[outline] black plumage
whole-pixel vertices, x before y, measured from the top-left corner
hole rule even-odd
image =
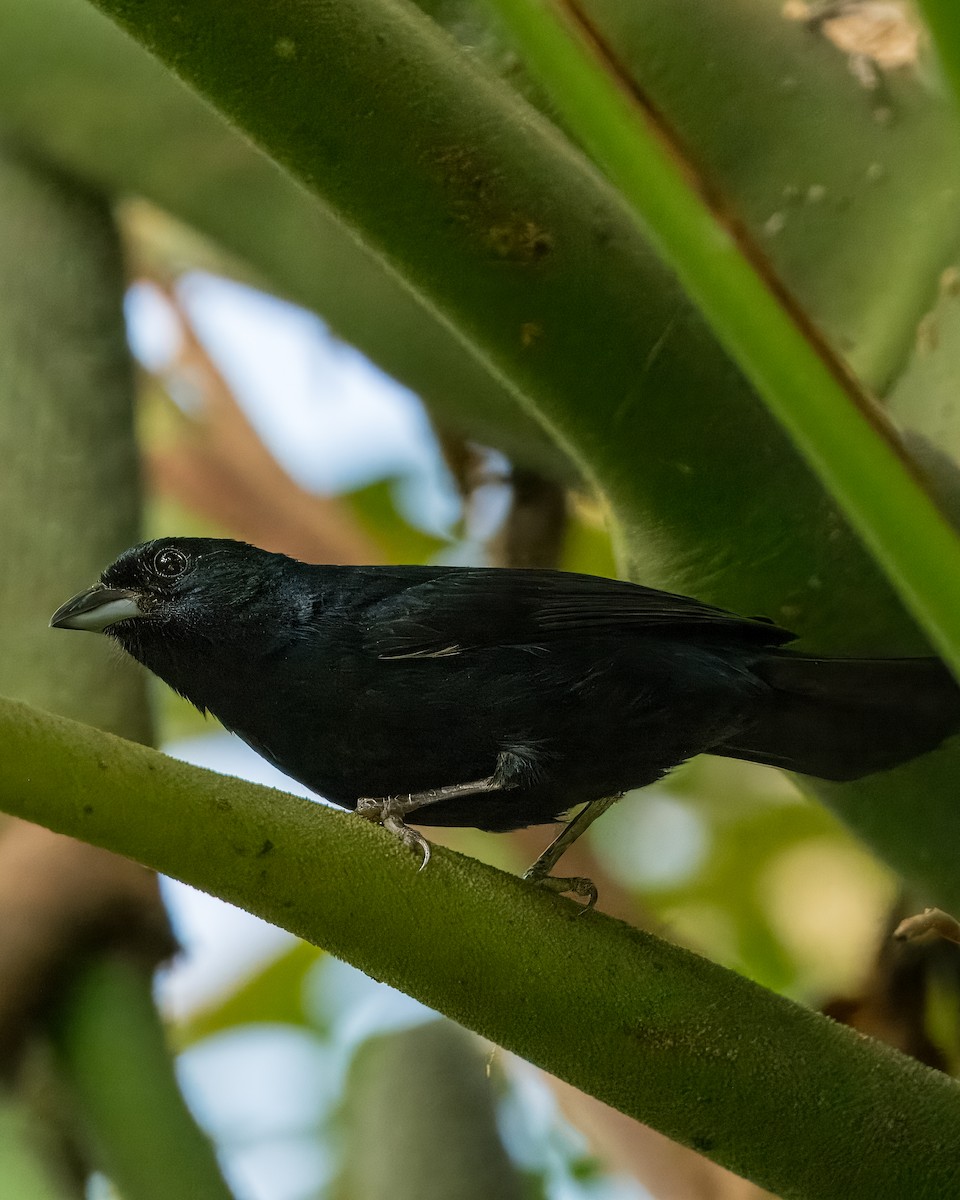
[[[415,824],[469,826],[499,831],[555,820],[572,806],[648,784],[693,755],[705,752],[767,763],[826,779],[847,780],[889,768],[932,749],[960,727],[960,690],[938,659],[819,659],[782,649],[793,635],[768,621],[739,617],[695,600],[613,580],[559,572],[423,566],[353,567],[310,565],[226,539],[164,538],[127,551],[102,574],[101,583],[62,606],[51,624],[102,631],[198,707],[209,711],[282,771],[339,805],[352,809],[361,797],[386,798],[486,780],[479,794],[455,794],[409,814]]]

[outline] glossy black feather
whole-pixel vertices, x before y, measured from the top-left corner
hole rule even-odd
[[[505,760],[512,767],[511,788],[444,802],[415,815],[415,824],[465,825],[500,831],[554,819],[575,804],[647,784],[694,754],[713,751],[832,778],[853,778],[929,751],[960,726],[960,693],[939,660],[816,660],[780,649],[793,635],[764,620],[746,619],[688,598],[616,581],[557,572],[431,567],[344,567],[308,565],[239,543],[209,539],[163,539],[127,552],[103,573],[103,584],[142,596],[143,616],[114,624],[106,631],[145,665],[198,706],[208,710],[282,770],[345,808],[360,798],[402,794],[484,778]],[[188,568],[174,579],[161,578],[153,566],[164,548],[182,552]]]
[[[793,634],[767,622],[743,618],[689,598],[620,581],[566,572],[471,568],[380,568],[392,572],[398,590],[368,608],[368,644],[382,658],[444,654],[493,646],[548,647],[568,638],[637,635],[696,637],[707,643],[734,640],[740,644],[777,645],[793,640]]]

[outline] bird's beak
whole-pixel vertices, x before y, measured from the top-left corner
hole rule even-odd
[[[101,632],[114,623],[142,615],[141,597],[132,591],[108,588],[100,583],[73,597],[54,613],[49,623],[51,628],[65,628]]]

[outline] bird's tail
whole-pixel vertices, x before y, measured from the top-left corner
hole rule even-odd
[[[785,652],[769,656],[756,670],[772,690],[757,721],[746,730],[714,749],[710,753],[776,766],[823,779],[847,781],[890,768],[937,748],[946,737],[960,731],[960,688],[943,663],[937,658],[874,659],[818,659]]]

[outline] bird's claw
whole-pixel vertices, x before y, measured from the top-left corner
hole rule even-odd
[[[581,898],[585,901],[580,911],[585,912],[593,908],[598,898],[598,891],[593,881],[585,877],[561,877],[546,875],[541,875],[531,870],[525,873],[523,878],[560,895],[572,894]]]
[[[426,867],[431,858],[431,850],[428,841],[417,831],[406,824],[397,810],[401,806],[394,797],[380,798],[365,798],[358,799],[355,812],[363,819],[379,824],[394,835],[406,846],[420,855],[422,860],[418,869],[418,873]]]
[[[406,825],[400,817],[387,815],[381,822],[382,826],[391,832],[405,845],[415,852],[419,852],[422,857],[418,872],[423,870],[427,865],[431,856],[431,850],[428,841],[416,830]]]

